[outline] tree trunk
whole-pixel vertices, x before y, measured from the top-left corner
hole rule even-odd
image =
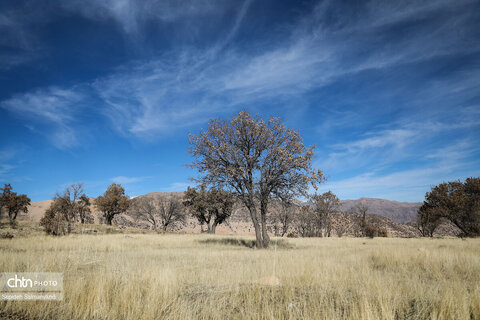
[[[251,203],[248,207],[252,221],[254,225],[255,232],[256,238],[256,247],[259,248],[263,248],[263,241],[260,226],[257,215],[256,209],[254,205],[252,204]]]
[[[211,227],[210,222],[205,223],[207,224],[207,233],[210,234],[211,232]]]
[[[110,214],[106,214],[105,216],[107,225],[112,225],[112,222],[114,215]]]
[[[215,221],[212,225],[211,230],[211,234],[215,234],[216,230],[217,223]]]
[[[261,214],[262,231],[263,243],[263,248],[267,248],[269,244],[270,239],[268,235],[267,229],[266,214],[262,213]]]
[[[263,244],[263,248],[267,248],[269,244],[270,239],[268,235],[267,228],[267,223],[266,219],[267,213],[267,205],[266,203],[262,203],[261,206],[261,222],[262,230]]]

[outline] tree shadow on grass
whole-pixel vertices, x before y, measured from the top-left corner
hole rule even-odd
[[[255,248],[256,244],[256,240],[252,240],[233,238],[208,238],[210,239],[198,240],[198,242],[202,244],[213,245],[222,245],[241,246],[249,248]],[[276,244],[277,248],[292,248],[293,246],[286,241],[282,239],[278,240],[271,240],[269,247],[273,248]]]

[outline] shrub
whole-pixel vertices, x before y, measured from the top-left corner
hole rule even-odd
[[[66,234],[70,233],[71,229],[70,223],[67,221],[62,213],[56,209],[54,202],[51,207],[47,209],[44,216],[40,221],[40,225],[44,227],[46,233],[57,236]]]
[[[10,239],[14,238],[14,235],[11,233],[9,232],[5,232],[7,233],[0,234],[0,238],[3,239]]]
[[[376,226],[372,224],[366,224],[364,228],[364,234],[365,236],[370,238],[379,237],[388,237],[388,232],[385,228],[381,228]]]
[[[376,227],[375,226],[370,224],[366,224],[364,227],[364,234],[366,237],[373,238],[377,236],[378,235],[378,231]]]

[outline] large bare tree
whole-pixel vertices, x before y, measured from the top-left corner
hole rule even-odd
[[[131,208],[133,216],[137,219],[146,221],[151,224],[154,230],[159,230],[160,227],[164,231],[181,226],[185,224],[185,214],[183,205],[178,197],[171,195],[158,195],[156,196],[147,196],[136,198],[132,201]]]
[[[243,111],[229,121],[219,120],[211,120],[207,130],[201,132],[197,135],[191,134],[189,152],[195,157],[190,166],[197,169],[200,173],[199,182],[220,188],[225,187],[235,194],[248,210],[255,230],[257,248],[269,247],[269,236],[267,232],[267,217],[268,205],[271,198],[275,197],[285,200],[301,195],[306,196],[310,184],[315,185],[323,181],[324,177],[320,170],[314,170],[312,166],[314,147],[305,147],[298,131],[287,128],[279,118],[273,117],[266,121],[262,120],[259,116],[252,117],[248,112]],[[255,200],[259,202],[259,212]]]
[[[197,188],[188,188],[183,197],[183,203],[186,207],[191,215],[197,219],[203,228],[203,224],[207,225],[207,232],[214,234],[217,226],[223,223],[231,216],[235,202],[232,194],[226,191],[213,188],[211,190],[207,190],[203,185]]]
[[[112,183],[105,192],[103,196],[99,196],[95,201],[96,207],[103,213],[105,220],[108,225],[112,225],[112,221],[115,216],[119,214],[123,213],[127,211],[129,207],[129,200],[125,193],[125,189],[119,184]]]

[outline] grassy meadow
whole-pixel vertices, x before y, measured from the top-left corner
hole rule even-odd
[[[0,301],[0,319],[480,319],[480,239],[319,238],[282,239],[268,250],[257,250],[249,247],[253,240],[249,237],[179,234],[134,233],[123,231],[127,233],[75,234],[63,237],[47,236],[37,232],[11,239],[0,239],[0,272],[64,272],[64,301]]]

